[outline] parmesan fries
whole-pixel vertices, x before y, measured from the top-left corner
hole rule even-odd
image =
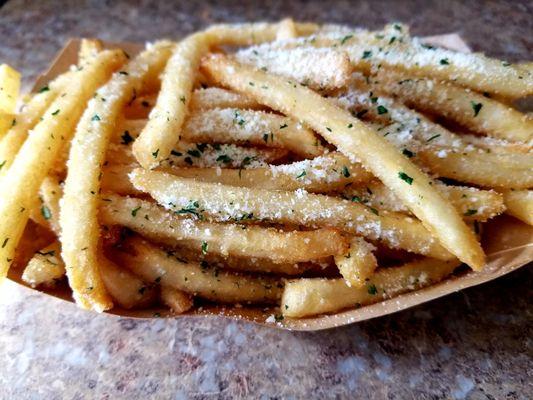
[[[533,93],[533,78],[528,64],[512,65],[480,55],[429,47],[409,34],[408,27],[394,23],[377,32],[327,25],[303,24],[287,19],[280,22],[213,26],[177,42],[163,41],[148,45],[139,54],[130,56],[95,39],[81,40],[78,64],[35,91],[17,112],[20,75],[6,65],[0,67],[0,277],[6,276],[12,264],[20,268],[22,281],[31,287],[47,288],[68,285],[78,306],[100,312],[116,307],[145,309],[157,304],[176,314],[191,312],[211,303],[275,308],[276,319],[303,318],[371,304],[438,283],[451,276],[460,264],[482,271],[486,258],[480,240],[484,223],[504,213],[533,225],[533,124],[530,116],[513,108],[510,101]],[[46,234],[36,243],[28,242],[27,219]]]

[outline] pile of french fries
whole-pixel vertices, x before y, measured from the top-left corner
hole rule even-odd
[[[213,26],[177,42],[159,41],[133,56],[119,49],[106,49],[98,40],[82,40],[78,63],[26,98],[19,112],[15,111],[21,76],[7,66],[0,66],[0,278],[6,276],[10,267],[23,269],[22,280],[34,288],[68,284],[78,306],[100,312],[114,308],[146,308],[163,304],[177,314],[211,303],[277,308],[274,319],[307,317],[370,304],[443,281],[463,264],[478,272],[486,265],[480,238],[484,222],[504,212],[533,225],[533,119],[512,106],[516,99],[533,94],[532,64],[511,64],[476,54],[465,54],[424,44],[400,24],[388,25],[378,32],[339,26],[297,23],[289,19],[280,22]],[[46,245],[35,239],[36,227],[49,233]]]

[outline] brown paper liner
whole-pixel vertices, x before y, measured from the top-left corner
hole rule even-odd
[[[267,318],[278,312],[276,308],[261,308],[226,306],[205,306],[184,314],[176,315],[165,309],[126,310],[115,307],[106,314],[144,319],[165,317],[178,318],[204,317],[216,315],[284,329],[311,331],[341,326],[382,316],[412,307],[466,288],[490,281],[509,273],[533,261],[533,228],[511,217],[500,216],[485,224],[482,240],[483,247],[487,255],[487,264],[483,271],[479,272],[470,271],[455,275],[440,283],[423,289],[401,295],[375,304],[340,312],[333,315],[326,315],[302,319],[286,319],[275,323],[266,322]],[[59,53],[47,71],[38,78],[33,89],[43,87],[49,80],[68,69],[72,65],[76,63],[80,40],[72,38]],[[427,43],[465,52],[470,50],[465,43],[456,33],[425,38]],[[73,302],[69,288],[64,285],[53,289],[43,289],[42,293]],[[105,46],[109,48],[120,47],[133,56],[143,47],[139,44],[106,42]],[[8,278],[27,287],[21,280],[22,268],[14,268],[10,270]],[[27,235],[39,235],[38,230],[30,225]]]

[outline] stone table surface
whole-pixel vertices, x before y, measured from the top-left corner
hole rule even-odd
[[[165,399],[268,398],[463,399],[524,399],[533,397],[532,304],[533,269],[529,266],[500,279],[396,314],[333,330],[310,333],[280,331],[216,317],[142,321],[84,312],[72,305],[7,282],[0,289],[0,399],[117,399],[160,398]],[[240,1],[173,2],[139,1],[9,1],[0,10],[0,61],[9,63],[24,73],[26,86],[47,66],[56,51],[71,37],[88,36],[117,41],[146,41],[161,37],[177,37],[215,22],[273,19],[289,16],[302,20],[344,23],[376,28],[387,22],[400,21],[410,24],[414,33],[420,35],[459,32],[474,50],[511,60],[531,59],[533,46],[533,4],[529,1],[490,2],[430,1]]]

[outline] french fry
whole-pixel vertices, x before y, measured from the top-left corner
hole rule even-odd
[[[194,111],[218,108],[234,108],[250,110],[261,110],[265,107],[252,99],[237,93],[225,89],[214,87],[208,87],[194,90],[189,104],[189,108]],[[148,117],[150,111],[155,104],[158,96],[151,94],[138,97],[129,104],[124,111],[124,116],[128,119],[143,119]]]
[[[41,202],[38,211],[42,217],[46,221],[46,225],[59,237],[61,233],[59,220],[60,214],[60,201],[63,191],[57,179],[52,176],[47,176],[43,181],[40,188],[39,195]]]
[[[61,250],[60,244],[58,241],[54,241],[53,243],[36,253],[26,266],[22,275],[22,280],[29,285],[34,288],[42,285],[47,286],[53,286],[65,276],[65,266],[60,256]]]
[[[398,295],[402,293],[422,288],[440,281],[453,272],[460,263],[454,260],[450,261],[441,261],[430,259],[422,259],[422,260],[410,262],[398,267],[387,268],[376,271],[369,279],[363,287],[349,287],[343,279],[304,278],[286,282],[281,303],[281,311],[285,317],[299,318],[322,314],[335,312],[352,307],[358,307],[378,302]]]
[[[375,77],[375,82],[371,87],[393,96],[411,107],[419,108],[424,111],[443,116],[456,122],[474,132],[506,140],[527,142],[533,138],[533,120],[526,115],[506,105],[468,89],[465,89],[450,83],[442,83],[432,79],[419,79],[413,78],[400,72],[382,69]]]
[[[139,238],[129,238],[123,244],[123,249],[113,253],[113,259],[121,265],[127,268],[147,282],[159,283],[163,286],[169,286],[187,293],[214,301],[225,303],[274,303],[280,300],[282,285],[280,281],[273,278],[249,276],[203,267],[199,264],[189,262],[185,263],[175,257]]]
[[[20,113],[15,117],[15,123],[11,122],[11,127],[4,137],[0,139],[0,179],[4,176],[11,165],[21,147],[28,136],[28,132],[38,123],[43,114],[55,99],[58,94],[68,85],[74,74],[71,71],[59,76],[47,85],[39,89],[37,93],[24,106]]]
[[[84,308],[100,311],[110,308],[112,304],[105,290],[105,285],[101,278],[98,262],[99,228],[97,217],[98,195],[100,187],[101,169],[106,152],[107,145],[113,132],[115,123],[121,110],[133,93],[140,91],[144,75],[152,69],[161,70],[170,55],[168,43],[162,42],[141,53],[125,66],[123,71],[116,72],[109,82],[97,91],[96,95],[90,101],[77,127],[70,150],[68,164],[68,173],[65,183],[60,215],[62,256],[67,267],[67,274],[76,302]],[[92,194],[87,199],[87,193]]]
[[[269,164],[277,162],[285,158],[288,154],[288,150],[280,148],[263,148],[245,147],[233,144],[190,143],[181,141],[168,158],[161,163],[162,167],[190,167],[209,168],[216,167],[245,169],[250,168],[265,167]],[[112,164],[134,164],[136,161],[131,152],[131,148],[122,144],[111,143],[106,156],[107,161]]]
[[[0,111],[0,141],[14,124],[16,124],[16,116],[13,114],[7,113]],[[0,144],[1,146],[1,141]]]
[[[96,57],[92,63],[79,71],[73,72],[73,79],[66,89],[66,96],[59,96],[50,106],[44,114],[41,121],[37,124],[17,155],[7,173],[2,179],[2,186],[9,188],[9,196],[0,196],[0,218],[3,222],[0,226],[0,277],[4,277],[13,259],[14,253],[28,219],[30,207],[36,197],[40,186],[61,149],[63,143],[69,140],[74,130],[75,125],[81,114],[85,104],[97,88],[107,80],[110,75],[123,61],[123,53],[116,51],[103,51]]]
[[[177,314],[181,314],[187,311],[193,307],[193,301],[191,296],[180,290],[173,288],[169,286],[162,286],[160,295],[162,302],[168,306],[173,312]]]
[[[474,152],[457,152],[447,149],[437,149],[433,150],[427,149],[418,152],[416,156],[422,163],[430,168],[432,172],[439,176],[453,179],[462,182],[470,183],[486,187],[506,189],[525,189],[533,187],[533,176],[531,173],[531,163],[526,160],[512,160],[512,158],[502,158],[502,154],[497,154]]]
[[[218,108],[233,108],[251,110],[260,110],[265,108],[253,99],[244,95],[224,89],[215,87],[211,87],[209,88],[195,90],[191,99],[190,106],[192,110],[202,110]]]
[[[222,45],[231,46],[247,46],[276,40],[278,35],[284,31],[286,23],[282,21],[276,24],[270,23],[253,23],[231,24],[220,24],[211,26],[204,32],[208,37],[212,46],[218,46]],[[305,36],[315,32],[318,28],[317,24],[307,23],[295,23],[294,26],[298,35]]]
[[[316,90],[332,90],[346,86],[351,76],[352,68],[349,58],[346,53],[330,48],[317,49],[312,47],[302,47],[291,49],[273,49],[268,44],[239,50],[235,55],[236,59],[243,64],[253,66],[288,79],[292,79]]]
[[[260,111],[244,110],[229,108],[231,109],[215,109],[207,110],[191,115],[184,125],[181,136],[188,141],[206,143],[246,143],[274,147],[284,147],[299,155],[306,157],[314,157],[322,154],[324,150],[319,141],[311,131],[300,123],[292,119],[274,114]]]
[[[494,191],[476,189],[472,187],[452,186],[440,184],[436,184],[435,188],[456,207],[457,211],[462,215],[465,220],[474,220],[483,222],[503,212],[505,208],[502,195]],[[385,210],[410,214],[409,210],[398,198],[391,190],[379,182],[374,181],[361,186],[352,186],[344,191],[344,196],[354,201],[358,201],[366,205],[374,207],[380,210]]]
[[[205,182],[221,183],[226,185],[275,190],[294,190],[301,188],[313,192],[323,193],[341,189],[350,184],[359,184],[367,182],[372,179],[372,175],[358,164],[350,163],[348,159],[340,154],[331,153],[311,159],[283,165],[241,170],[231,169],[201,168],[161,168],[160,170],[185,178],[190,178]]]
[[[176,45],[164,71],[161,81],[161,87],[156,104],[152,110],[147,124],[133,145],[133,153],[140,164],[146,168],[153,168],[170,155],[171,151],[179,140],[175,134],[180,132],[187,114],[196,72],[199,68],[200,58],[207,50],[207,42],[204,34],[196,34],[188,37]]]
[[[12,114],[15,113],[18,96],[19,98],[21,80],[20,73],[5,63],[0,66],[0,112]]]
[[[302,275],[305,271],[314,270],[330,266],[329,258],[318,260],[312,263],[278,263],[266,258],[253,258],[245,257],[223,256],[210,251],[205,254],[192,248],[183,246],[173,246],[173,253],[179,256],[179,258],[189,261],[194,261],[206,263],[211,266],[222,269],[228,269],[243,272],[266,273],[293,276]]]
[[[530,225],[533,225],[533,190],[512,190],[510,191],[506,191],[503,193],[506,209],[506,213],[511,215]]]
[[[276,40],[280,40],[294,38],[298,37],[298,31],[296,26],[294,22],[291,18],[287,18],[279,21],[278,28],[276,34]]]
[[[347,249],[348,243],[336,230],[324,229],[313,231],[298,231],[288,232],[252,225],[246,226],[231,224],[218,224],[180,217],[163,210],[153,203],[139,199],[122,197],[106,193],[100,208],[100,219],[104,224],[125,226],[156,242],[167,244],[172,246],[179,245],[190,247],[204,254],[211,252],[227,256],[266,258],[279,263],[294,263],[313,260],[333,255],[343,254]],[[179,216],[199,216],[193,204],[176,212]],[[254,219],[251,214],[247,219]]]
[[[357,119],[307,88],[282,82],[274,77],[248,67],[241,65],[222,55],[214,55],[204,60],[203,67],[214,79],[231,88],[255,98],[260,102],[304,122],[333,144],[343,153],[355,159],[359,158],[365,167],[395,192],[445,248],[475,270],[481,269],[485,263],[485,255],[473,232],[466,225],[451,204],[445,201],[439,193],[432,188],[432,181],[405,157],[384,139]],[[254,87],[247,83],[254,82]]]
[[[136,169],[129,176],[136,189],[149,193],[161,205],[174,212],[186,209],[193,211],[199,216],[204,216],[219,221],[238,221],[252,214],[255,219],[287,224],[302,225],[314,227],[330,227],[365,236],[373,240],[382,240],[390,247],[403,249],[437,258],[448,259],[452,257],[420,223],[409,217],[391,213],[377,215],[370,209],[360,204],[323,195],[311,194],[301,189],[294,192],[244,188],[195,181],[161,172]]]
[[[484,136],[479,136],[472,134],[462,134],[461,136],[464,141],[476,147],[484,150],[488,152],[497,153],[522,153],[526,154],[532,152],[532,148],[527,144],[519,142],[513,142],[505,140]]]
[[[240,94],[224,89],[212,87],[193,90],[189,108],[194,111],[217,108],[235,108],[253,110],[260,110],[266,108],[254,100]],[[155,104],[157,99],[156,95],[151,94],[138,97],[128,104],[124,111],[124,116],[129,119],[143,119],[148,117],[149,113]]]
[[[80,48],[78,54],[78,64],[81,65],[88,63],[95,56],[101,51],[103,50],[103,43],[97,39],[93,39],[83,38],[80,43]]]
[[[102,279],[107,290],[115,302],[125,309],[138,308],[143,308],[150,304],[154,299],[156,295],[156,291],[154,285],[149,285],[126,269],[121,268],[101,254],[99,256],[99,262]]]
[[[335,262],[347,286],[363,287],[368,279],[370,278],[377,266],[377,261],[373,253],[376,248],[360,237],[355,236],[351,239],[349,251],[346,254],[335,256]]]

